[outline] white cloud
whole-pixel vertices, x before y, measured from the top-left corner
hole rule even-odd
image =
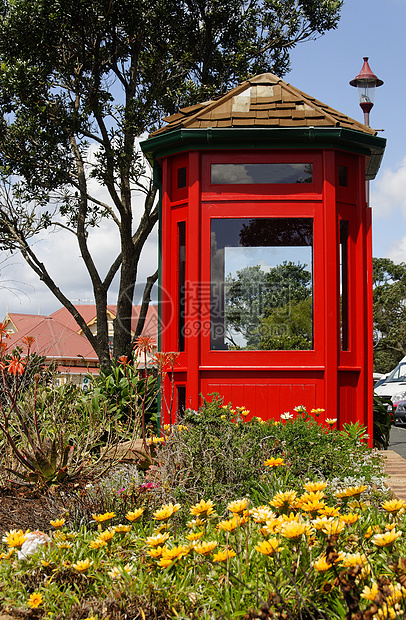
[[[397,208],[401,208],[406,218],[406,157],[404,157],[399,166],[394,170],[386,168],[380,174],[376,181],[371,184],[371,203],[375,217],[379,217],[386,218],[390,217]]]
[[[388,258],[390,258],[393,262],[398,264],[402,262],[406,263],[406,236],[405,236],[399,240],[398,240],[393,243],[393,247],[389,250],[388,254]]]

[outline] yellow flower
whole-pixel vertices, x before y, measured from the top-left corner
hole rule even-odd
[[[138,520],[141,516],[143,513],[145,509],[143,508],[142,508],[135,509],[137,510],[127,512],[127,513],[125,516],[126,519],[132,522]]]
[[[361,597],[368,600],[373,601],[374,601],[378,593],[378,587],[377,583],[374,582],[371,588],[367,586],[365,586],[361,594]]]
[[[337,419],[335,418],[326,418],[325,420],[326,424],[330,426],[330,429],[337,421]]]
[[[373,535],[373,530],[371,526],[370,525],[364,535],[364,537],[368,539],[369,538]]]
[[[266,555],[272,555],[276,552],[282,549],[279,545],[279,540],[276,538],[270,538],[269,540],[265,540],[260,542],[255,548],[259,553]]]
[[[103,541],[108,542],[112,539],[115,533],[115,530],[111,529],[107,530],[104,530],[106,531],[100,533],[98,538]]]
[[[281,492],[277,493],[269,503],[273,507],[281,510],[285,509],[291,506],[291,505],[295,500],[297,496],[296,491],[288,490],[289,491]]]
[[[300,509],[305,512],[313,513],[317,512],[325,507],[325,502],[321,500],[314,499],[312,500],[308,500],[305,502],[300,502]]]
[[[115,526],[114,525],[112,529],[116,532],[119,533],[127,533],[131,531],[132,527],[131,525],[120,524],[120,525]]]
[[[323,408],[312,408],[310,412],[318,417],[319,415],[325,411],[325,409]]]
[[[264,465],[268,467],[274,468],[282,466],[285,464],[283,458],[277,458],[271,457],[264,462]]]
[[[118,567],[114,567],[109,571],[106,573],[114,580],[119,579],[122,575]]]
[[[266,522],[266,523],[260,530],[261,535],[265,536],[265,537],[280,531],[281,527],[281,521],[278,519],[274,518],[267,521]]]
[[[358,497],[367,489],[367,485],[362,485],[358,486],[348,487],[342,490],[337,492],[334,494],[336,498],[341,499],[345,499],[351,497]]]
[[[307,491],[299,497],[298,502],[303,502],[305,503],[310,502],[321,501],[325,496],[324,492],[322,490],[318,490],[316,491]]]
[[[165,441],[164,437],[158,437],[154,436],[148,440],[148,443],[157,444],[162,443],[166,442]]]
[[[267,506],[261,506],[250,510],[250,515],[255,523],[263,523],[276,517],[275,513]]]
[[[334,536],[340,534],[344,529],[345,528],[345,524],[338,519],[335,519],[335,520],[327,522],[322,529],[323,532],[329,536]]]
[[[403,500],[395,499],[391,499],[393,500],[388,500],[386,501],[381,505],[384,510],[391,513],[396,513],[400,510],[405,508],[406,506],[406,502]]]
[[[348,501],[348,505],[347,503],[349,509],[354,511],[358,509],[358,510],[362,512],[366,510],[368,506],[368,504],[360,500],[354,500]]]
[[[164,521],[168,519],[176,512],[181,508],[181,504],[174,504],[170,503],[166,505],[163,505],[160,509],[156,510],[153,514],[154,519]]]
[[[150,557],[156,558],[161,556],[163,551],[163,547],[159,546],[155,547],[154,547],[148,550],[147,553]]]
[[[206,555],[210,553],[216,547],[218,543],[214,541],[208,541],[206,542],[204,541],[200,543],[196,543],[194,546],[194,550],[198,553],[202,555]]]
[[[226,561],[231,558],[236,556],[236,552],[231,549],[225,549],[225,550],[217,552],[218,553],[213,554],[213,562],[222,562]]]
[[[217,528],[217,529],[230,532],[236,530],[239,524],[238,520],[236,516],[234,516],[234,517],[228,520],[224,520],[218,523]]]
[[[80,572],[84,572],[93,564],[92,560],[88,559],[82,560],[72,564],[72,566],[76,571]]]
[[[318,510],[319,514],[326,517],[336,517],[340,515],[340,512],[338,508],[330,506],[326,506]]]
[[[311,524],[314,529],[318,530],[322,530],[326,523],[333,520],[333,517],[320,516],[316,518],[311,520]]]
[[[214,506],[213,502],[210,499],[206,501],[202,500],[198,503],[194,505],[190,508],[190,514],[194,515],[195,516],[199,516],[205,514],[206,517],[210,516],[214,511]]]
[[[169,566],[176,560],[181,558],[189,553],[189,548],[185,546],[181,545],[177,547],[176,546],[170,549],[165,547],[162,549],[162,553],[161,558],[158,562],[158,566],[165,568]]]
[[[402,536],[402,532],[400,531],[391,530],[381,534],[376,534],[372,537],[371,542],[379,547],[383,547],[392,545],[396,540]]]
[[[133,565],[127,564],[123,567],[113,567],[107,574],[113,579],[117,579],[121,578],[124,574],[128,574],[132,571],[133,567]]]
[[[147,537],[146,541],[148,546],[154,546],[154,547],[162,545],[171,537],[168,533],[161,534],[163,533],[159,533],[153,536]]]
[[[363,554],[359,553],[355,553],[353,554],[347,553],[343,559],[342,564],[343,562],[343,566],[347,567],[359,565],[360,566],[366,566],[368,563],[367,557]]]
[[[93,541],[90,542],[90,546],[91,548],[96,550],[108,545],[106,541],[99,538],[98,538]]]
[[[346,524],[353,524],[357,522],[359,518],[359,515],[355,513],[350,513],[342,515],[339,516],[339,520]]]
[[[235,500],[231,502],[227,505],[227,509],[234,514],[239,514],[247,510],[248,506],[248,499],[245,498],[240,500]]]
[[[199,518],[187,522],[186,524],[188,528],[192,529],[195,527],[200,527],[205,525],[205,521]]]
[[[193,532],[187,535],[186,534],[186,539],[190,541],[194,541],[199,540],[202,536],[204,532],[202,531],[198,532]]]
[[[99,514],[92,514],[93,519],[98,523],[102,523],[103,522],[111,519],[115,517],[116,516],[114,512],[105,512],[107,513]]]
[[[35,592],[33,593],[32,593],[28,599],[27,604],[29,607],[33,608],[37,608],[41,605],[42,601],[42,597],[41,593]]]
[[[56,546],[60,549],[69,549],[73,547],[73,545],[71,542],[67,541],[64,541],[56,543]]]
[[[306,491],[309,492],[313,492],[322,491],[327,487],[327,483],[322,481],[314,482],[308,482],[303,485]]]
[[[25,541],[30,530],[26,530],[25,534],[22,529],[18,530],[13,530],[6,532],[2,539],[8,546],[10,548],[17,548],[21,546]]]
[[[324,572],[331,568],[334,564],[327,562],[326,554],[322,554],[319,558],[312,562],[312,564],[314,568],[317,572]]]
[[[283,537],[292,540],[296,540],[300,539],[303,534],[307,531],[308,527],[305,523],[301,523],[295,520],[288,522],[284,522],[281,526],[280,532]]]
[[[57,528],[61,527],[65,524],[65,520],[64,518],[60,518],[55,520],[50,520],[50,524],[54,527]]]

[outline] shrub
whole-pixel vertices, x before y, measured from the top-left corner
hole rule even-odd
[[[352,475],[364,482],[382,474],[381,458],[366,445],[358,436],[352,437],[346,432],[340,432],[322,427],[301,408],[294,419],[288,419],[284,422],[261,421],[258,417],[246,422],[244,408],[233,410],[230,405],[224,405],[222,399],[215,395],[211,402],[205,400],[199,411],[187,411],[181,424],[174,427],[165,444],[160,447],[158,455],[158,467],[155,473],[155,479],[159,484],[160,500],[165,501],[171,499],[193,504],[202,494],[202,490],[222,507],[232,496],[258,496],[270,490],[264,487],[262,475],[264,461],[272,457],[282,457],[286,465],[285,482],[294,488],[304,479],[332,479]]]

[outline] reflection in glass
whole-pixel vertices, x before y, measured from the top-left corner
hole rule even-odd
[[[211,184],[275,184],[279,183],[284,184],[309,183],[313,183],[313,165],[310,163],[249,163],[245,164],[211,164]]]
[[[313,284],[312,265],[313,221],[309,218],[274,218],[228,219],[211,219],[211,350],[308,350],[313,348]]]
[[[185,222],[183,221],[178,222],[178,285],[179,303],[178,326],[178,350],[182,353],[185,349],[185,288],[186,266],[186,235]]]

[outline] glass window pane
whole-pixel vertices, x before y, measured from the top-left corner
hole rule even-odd
[[[312,266],[313,222],[311,218],[274,218],[228,219],[211,219],[211,350],[308,350],[313,348],[313,270]]]
[[[341,350],[345,351],[349,350],[349,344],[348,317],[349,313],[348,302],[348,249],[349,227],[349,222],[345,220],[340,220],[340,296],[341,338]]]
[[[313,183],[313,165],[310,163],[254,163],[252,164],[211,164],[211,184],[278,184]]]
[[[187,171],[186,167],[182,167],[177,169],[177,189],[185,188],[187,184]]]
[[[178,222],[178,281],[179,291],[178,326],[178,350],[182,353],[185,349],[185,284],[186,262],[186,233],[185,222],[183,221]]]
[[[348,187],[348,168],[345,166],[341,166],[341,164],[338,168],[338,176],[339,186],[346,187]]]

